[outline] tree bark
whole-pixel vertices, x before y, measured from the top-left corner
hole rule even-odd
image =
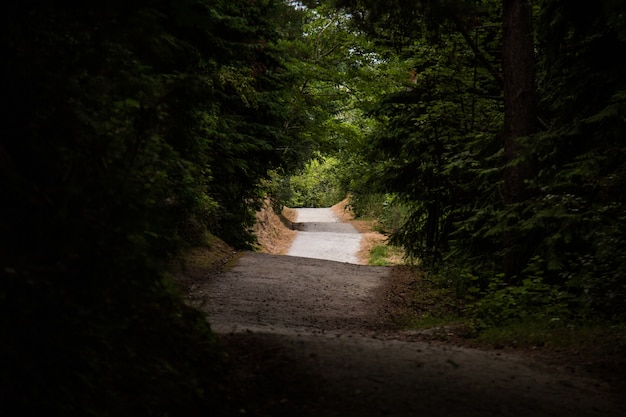
[[[503,136],[506,167],[504,173],[504,201],[507,206],[526,200],[525,181],[532,176],[533,168],[531,163],[517,160],[524,151],[519,139],[531,135],[536,132],[536,115],[534,65],[534,49],[532,15],[532,0],[503,0],[503,62],[504,84],[504,127]],[[504,271],[509,280],[518,274],[526,262],[520,243],[521,238],[508,231],[504,238],[506,253],[504,261]]]

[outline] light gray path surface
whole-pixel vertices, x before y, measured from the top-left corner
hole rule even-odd
[[[361,235],[350,223],[342,223],[330,208],[300,208],[296,210],[298,214],[296,227],[299,231],[287,255],[293,256],[329,260],[355,264],[359,263],[357,256],[361,242]]]

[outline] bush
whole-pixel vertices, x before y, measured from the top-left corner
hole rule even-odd
[[[551,320],[558,321],[566,319],[572,315],[569,306],[571,299],[569,294],[545,283],[540,275],[523,279],[521,286],[509,286],[503,280],[503,275],[499,275],[492,280],[484,297],[470,306],[470,315],[475,319],[478,328],[486,328],[505,325],[514,322],[532,320],[542,321]]]
[[[346,191],[342,186],[339,177],[338,170],[340,162],[337,158],[331,157],[320,157],[313,159],[306,165],[301,174],[294,176],[290,178],[290,187],[291,195],[287,205],[291,207],[329,207],[339,202],[345,197]]]

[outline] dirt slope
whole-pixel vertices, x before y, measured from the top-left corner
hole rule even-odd
[[[296,236],[296,231],[292,229],[292,224],[296,221],[297,213],[292,209],[285,207],[280,215],[276,213],[271,206],[270,201],[266,200],[261,209],[256,214],[256,222],[253,228],[253,231],[258,240],[260,252],[274,254],[285,254],[289,249]]]

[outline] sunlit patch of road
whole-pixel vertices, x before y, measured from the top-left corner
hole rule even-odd
[[[361,234],[350,224],[341,222],[330,208],[301,208],[296,210],[298,214],[296,226],[299,231],[287,255],[292,256],[320,259],[357,264],[359,263],[357,255],[361,244]]]

